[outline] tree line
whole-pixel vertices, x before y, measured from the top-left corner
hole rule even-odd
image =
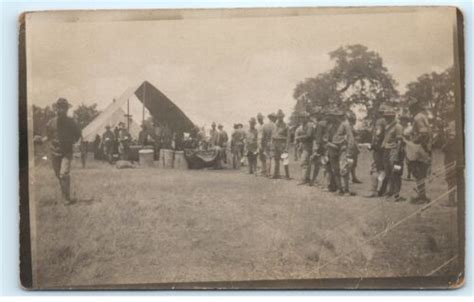
[[[430,106],[433,116],[435,120],[444,121],[454,118],[453,114],[455,101],[454,90],[455,83],[454,68],[450,67],[441,73],[432,72],[420,75],[416,80],[407,84],[405,93],[401,96],[397,89],[397,83],[384,64],[382,58],[377,52],[370,50],[364,45],[357,44],[341,47],[329,53],[329,57],[334,63],[334,67],[330,70],[304,80],[295,86],[293,96],[296,101],[293,114],[290,118],[290,123],[297,124],[295,112],[303,110],[311,112],[316,107],[325,108],[332,106],[337,106],[343,109],[350,109],[357,105],[361,106],[366,113],[365,120],[370,123],[374,118],[379,106],[383,103],[400,108],[404,108],[408,100],[413,97]]]
[[[42,107],[34,105],[32,106],[33,128],[34,135],[45,136],[46,126],[49,120],[55,116],[56,109],[55,108],[56,104],[54,103],[53,105],[42,108]],[[97,108],[97,104],[95,103],[91,105],[80,104],[73,112],[73,117],[78,124],[81,130],[87,126],[92,120],[100,114],[100,112]]]

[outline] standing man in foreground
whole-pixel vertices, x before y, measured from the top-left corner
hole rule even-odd
[[[288,154],[289,146],[290,135],[288,127],[284,121],[285,115],[281,109],[279,109],[276,116],[278,121],[275,124],[275,130],[272,134],[272,142],[274,165],[274,172],[272,178],[276,179],[280,178],[280,161],[282,160],[281,156],[285,153]],[[285,177],[288,181],[290,178],[289,169],[288,165],[284,165]]]
[[[55,174],[59,181],[64,202],[67,206],[72,203],[70,193],[70,175],[71,163],[73,156],[73,144],[77,142],[81,136],[81,132],[75,121],[71,118],[67,116],[67,112],[70,106],[66,99],[62,98],[59,98],[56,103],[57,116],[48,122],[47,127],[47,137],[46,139],[50,141],[52,164]]]

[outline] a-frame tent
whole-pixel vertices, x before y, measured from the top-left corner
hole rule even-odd
[[[133,138],[137,138],[142,121],[151,116],[161,124],[165,124],[174,132],[189,132],[193,129],[194,125],[188,117],[166,96],[149,82],[145,81],[140,86],[127,89],[121,96],[113,102],[98,116],[88,125],[82,131],[84,140],[91,142],[95,139],[96,135],[102,135],[107,125],[114,127],[120,122],[129,123],[129,131]]]

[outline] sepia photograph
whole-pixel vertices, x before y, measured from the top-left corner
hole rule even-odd
[[[32,289],[381,289],[460,288],[464,281],[465,211],[464,164],[464,48],[462,15],[455,7],[289,8],[112,10],[25,12],[20,18],[20,266],[22,287]]]

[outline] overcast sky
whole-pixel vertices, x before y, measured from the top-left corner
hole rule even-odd
[[[453,39],[454,10],[430,10],[423,12],[383,13],[371,14],[335,14],[314,16],[153,21],[75,22],[70,23],[30,22],[27,29],[29,102],[40,106],[51,105],[59,96],[66,97],[73,105],[98,103],[99,108],[103,108],[130,86],[138,85],[147,79],[176,103],[195,123],[208,125],[213,121],[229,124],[239,121],[246,121],[258,112],[268,113],[280,108],[289,113],[295,102],[292,98],[293,89],[298,82],[328,70],[333,66],[327,53],[341,46],[359,43],[381,54],[385,65],[398,83],[398,90],[403,93],[406,84],[424,73],[443,70],[453,64]]]

